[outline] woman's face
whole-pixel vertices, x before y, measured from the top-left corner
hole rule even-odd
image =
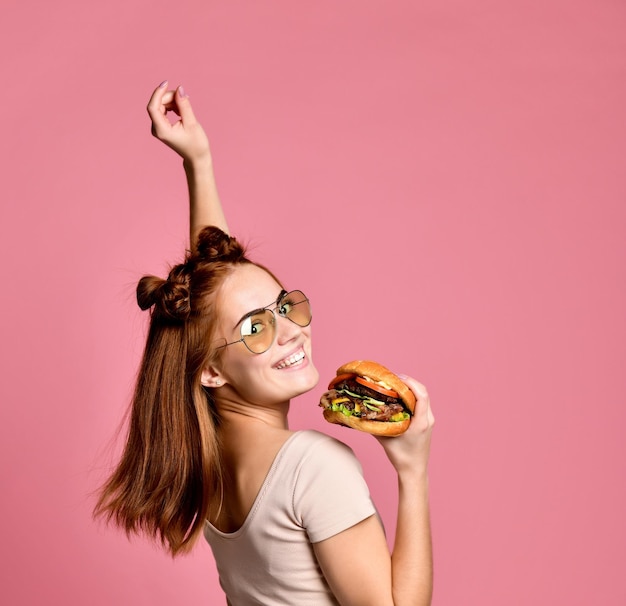
[[[275,312],[276,324],[276,338],[267,351],[259,354],[251,353],[243,342],[235,343],[224,348],[217,368],[225,384],[217,390],[218,397],[221,390],[234,390],[239,397],[249,403],[264,405],[283,403],[310,390],[318,383],[319,375],[311,360],[311,326],[302,327]],[[255,264],[238,265],[225,280],[220,291],[219,302],[220,323],[221,327],[216,336],[225,339],[229,343],[240,340],[240,321],[248,312],[267,307],[274,308],[282,288],[271,275]]]

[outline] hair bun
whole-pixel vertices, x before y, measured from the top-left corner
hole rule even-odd
[[[188,318],[191,310],[190,299],[189,277],[184,265],[177,265],[171,271],[167,280],[153,276],[144,276],[138,283],[136,292],[138,305],[143,311],[153,306],[155,312],[173,320],[183,321]]]
[[[213,226],[209,226],[202,229],[198,236],[196,251],[199,258],[204,261],[219,261],[235,262],[241,260],[245,255],[245,251],[242,245],[233,237],[231,237],[220,229]]]
[[[142,277],[138,284],[136,292],[138,305],[143,310],[153,308],[153,313],[165,319],[183,322],[189,318],[191,313],[190,294],[192,290],[192,273],[193,275],[194,293],[202,292],[205,281],[213,279],[216,266],[211,263],[220,262],[228,264],[246,261],[244,247],[235,239],[216,227],[208,225],[199,233],[196,247],[188,252],[185,262],[173,267],[166,279],[150,275]],[[200,299],[194,294],[196,304]]]

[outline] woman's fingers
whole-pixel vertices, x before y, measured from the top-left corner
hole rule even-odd
[[[184,91],[183,87],[179,86],[175,92],[174,100],[178,115],[180,116],[182,122],[185,127],[191,126],[196,123],[196,119],[192,109],[189,97]]]
[[[192,161],[205,158],[210,158],[210,150],[208,140],[201,125],[197,122],[188,96],[181,85],[174,90],[167,90],[167,80],[154,90],[149,101],[147,108],[151,121],[152,134],[186,160]],[[173,112],[180,118],[173,121],[167,116],[168,112]]]
[[[402,380],[406,383],[416,396],[417,401],[413,417],[412,425],[415,425],[414,431],[424,431],[432,427],[435,421],[430,404],[430,398],[427,390],[424,385],[412,378],[405,375],[399,375]]]
[[[167,90],[167,81],[164,81],[154,90],[149,101],[147,108],[152,124],[152,134],[160,138],[162,137],[170,126],[169,121],[166,116],[167,110],[163,100],[166,99],[171,103],[172,92]]]
[[[425,386],[412,378],[405,375],[398,375],[402,380],[412,391],[415,395],[417,400],[412,420],[406,432],[396,437],[377,437],[383,447],[391,463],[398,472],[417,473],[423,473],[427,468],[432,430],[434,423],[434,417],[431,411],[429,394]]]
[[[154,90],[148,104],[147,109],[152,122],[152,133],[156,136],[160,138],[164,137],[167,132],[171,131],[173,125],[167,117],[167,113],[171,111],[178,115],[183,127],[192,126],[196,124],[196,119],[191,106],[188,95],[184,91],[182,86],[177,87],[176,90],[167,90],[167,81],[165,81]]]
[[[167,86],[168,82],[164,81],[154,90],[151,96],[147,106],[147,110],[151,118],[158,117],[159,114],[163,115],[163,98],[171,91],[167,91]]]
[[[411,389],[418,398],[428,398],[428,393],[426,387],[411,377],[401,374],[397,376],[399,376]]]
[[[164,108],[166,112],[169,111],[173,111],[178,114],[178,109],[176,105],[175,99],[176,91],[172,90],[167,90],[163,96],[161,101]]]

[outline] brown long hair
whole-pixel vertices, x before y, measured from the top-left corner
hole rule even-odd
[[[219,289],[225,277],[238,265],[250,263],[241,244],[217,228],[208,226],[200,233],[195,247],[187,253],[184,262],[172,268],[166,280],[152,276],[144,276],[137,285],[137,300],[141,309],[151,309],[150,327],[134,393],[126,444],[119,464],[101,490],[94,514],[120,526],[129,534],[146,534],[160,541],[173,556],[189,551],[201,532],[209,511],[212,496],[223,490],[217,429],[219,419],[213,406],[211,393],[200,384],[202,370],[216,360],[217,352],[214,343],[217,313],[216,304]]]

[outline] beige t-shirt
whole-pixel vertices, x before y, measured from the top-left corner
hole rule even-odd
[[[207,521],[204,532],[214,554],[222,587],[232,606],[262,605],[267,606],[320,606],[337,604],[316,561],[312,544],[331,537],[376,513],[359,463],[351,449],[342,443],[317,431],[308,430],[293,433],[280,449],[243,525],[234,533],[222,533]],[[336,562],[350,574],[349,562]]]

